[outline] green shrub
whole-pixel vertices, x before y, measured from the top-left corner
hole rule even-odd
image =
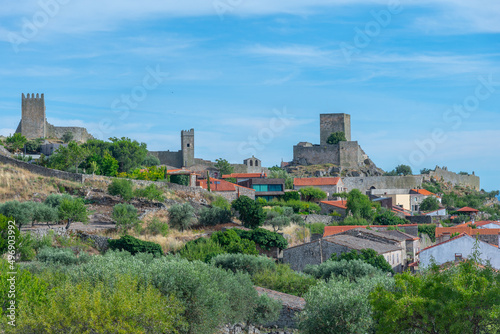
[[[216,243],[220,245],[226,252],[235,254],[237,253],[253,255],[257,255],[258,253],[254,240],[243,239],[237,234],[236,229],[230,229],[223,232],[222,231],[218,231],[212,234],[211,239]]]
[[[133,205],[129,204],[125,204],[119,203],[119,204],[114,205],[112,215],[113,220],[115,220],[117,228],[124,232],[125,232],[139,224],[138,213],[137,209]]]
[[[418,231],[419,235],[422,234],[427,234],[433,243],[436,240],[435,235],[436,225],[434,224],[419,224],[418,227]]]
[[[343,225],[341,226],[348,225],[369,225],[368,221],[366,219],[362,218],[357,218],[353,216],[347,216],[343,221],[338,223],[338,225]]]
[[[194,209],[189,203],[185,203],[181,205],[178,204],[172,205],[168,211],[170,225],[178,230],[183,231],[189,227],[193,223],[194,219]]]
[[[260,228],[249,231],[247,231],[236,229],[235,228],[235,232],[243,239],[248,239],[253,241],[257,244],[262,248],[269,251],[272,247],[276,247],[280,249],[285,249],[288,247],[288,243],[286,239],[281,235],[275,232],[273,232]]]
[[[162,256],[163,252],[161,246],[155,243],[141,240],[128,235],[122,237],[119,239],[113,239],[109,241],[109,248],[113,250],[124,250],[134,255],[138,253],[150,253],[156,256]]]
[[[85,263],[89,261],[91,256],[84,252],[81,252],[78,257],[75,254],[70,248],[60,248],[44,247],[38,252],[36,259],[41,262],[53,263],[56,264],[69,265]]]
[[[39,203],[33,203],[33,222],[44,222],[48,224],[51,223],[56,223],[58,220],[58,209],[54,207],[45,204]]]
[[[147,226],[145,230],[148,233],[152,235],[157,235],[159,234],[163,236],[167,236],[169,232],[169,227],[168,223],[160,221],[159,218],[155,217],[149,221]]]
[[[228,200],[221,196],[216,196],[216,199],[210,204],[214,207],[230,210],[231,209],[231,205],[228,201]]]
[[[258,271],[252,275],[252,280],[256,286],[258,286],[297,296],[303,296],[310,288],[319,282],[312,276],[294,271],[287,265],[279,264],[281,265],[277,265],[276,269],[268,268]]]
[[[154,201],[153,200],[161,202],[164,200],[163,193],[156,185],[152,184],[151,184],[144,188],[139,188],[134,191],[134,197],[145,198],[152,201]]]
[[[58,211],[59,219],[65,220],[69,221],[68,222],[65,229],[69,229],[70,225],[73,221],[79,221],[84,223],[88,223],[88,213],[85,206],[83,199],[79,198],[73,198],[69,199],[64,199],[58,207]]]
[[[367,248],[369,249],[363,249],[360,251],[352,250],[349,252],[345,252],[338,256],[335,252],[331,256],[331,260],[335,261],[348,260],[346,261],[360,260],[365,262],[376,268],[388,273],[394,273],[394,272],[390,264],[388,263],[383,255],[379,255],[375,250]]]
[[[21,234],[15,224],[9,224],[9,222],[13,220],[0,214],[0,256],[7,253],[9,259],[13,260],[16,256],[20,256],[21,261],[28,261],[33,259],[35,255],[35,251],[33,247],[34,240],[30,233]]]
[[[203,226],[214,226],[220,224],[224,224],[232,222],[232,214],[230,210],[223,208],[215,207],[210,208],[203,208],[200,213],[199,224]]]
[[[259,297],[256,305],[254,314],[248,319],[250,323],[255,324],[267,324],[274,321],[279,318],[280,312],[283,307],[281,303],[270,298],[264,294]]]
[[[133,196],[133,185],[131,181],[130,180],[122,179],[114,179],[110,185],[108,187],[108,192],[110,195],[122,197],[125,201],[129,201]]]
[[[199,238],[188,242],[177,252],[181,257],[186,259],[190,261],[194,261],[196,260],[208,263],[213,258],[217,256],[226,252],[222,247],[211,239],[203,238]]]
[[[161,162],[160,161],[158,158],[158,157],[148,154],[144,160],[143,159],[142,165],[146,166],[147,167],[155,166],[160,165]]]
[[[24,202],[22,203],[18,201],[10,201],[0,204],[0,214],[1,214],[7,217],[13,217],[18,227],[32,223],[33,219],[34,210],[33,209],[33,202]]]
[[[287,201],[292,200],[296,200],[296,201],[300,200],[300,195],[298,191],[286,191],[281,197],[282,200],[286,202]]]
[[[246,196],[241,196],[232,202],[232,208],[239,212],[239,217],[245,227],[250,228],[256,228],[262,225],[264,221],[266,216],[261,206],[253,200]]]
[[[189,175],[171,175],[170,177],[170,181],[171,183],[175,183],[180,185],[189,186]]]
[[[405,219],[401,218],[391,211],[387,209],[381,209],[381,212],[376,214],[376,215],[373,222],[374,225],[391,225],[406,224],[409,222]]]
[[[9,224],[9,221],[13,221],[12,218],[8,218],[0,213],[0,255],[6,254],[9,249],[9,239],[14,240],[18,240],[20,235],[18,228],[13,224]],[[16,247],[13,244],[12,250],[15,250]],[[14,256],[14,253],[10,254]]]
[[[371,277],[377,275],[381,275],[382,271],[363,261],[358,259],[350,261],[344,259],[340,261],[326,261],[319,265],[307,265],[303,272],[318,279],[322,279],[327,281],[332,278],[338,279],[343,277],[352,281],[356,281],[361,278],[367,276]]]
[[[324,234],[324,230],[326,225],[322,223],[312,223],[307,225],[307,226],[310,230],[312,235],[313,234],[319,234],[323,235]]]
[[[215,257],[211,260],[212,265],[228,270],[230,270],[234,272],[241,271],[254,275],[256,272],[261,271],[267,269],[272,270],[276,270],[276,265],[273,259],[262,256],[256,256],[244,254],[222,254]]]
[[[44,202],[44,204],[45,204],[56,209],[64,199],[72,199],[72,197],[70,195],[66,194],[60,194],[62,195],[56,194],[52,194],[48,195]]]

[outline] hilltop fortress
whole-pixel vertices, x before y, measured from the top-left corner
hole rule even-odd
[[[86,141],[93,138],[84,127],[60,127],[54,126],[47,122],[46,115],[46,109],[44,99],[44,94],[28,94],[25,96],[23,92],[22,97],[22,118],[17,128],[16,133],[20,133],[28,139],[45,138],[54,138],[61,139],[64,134],[68,132],[71,132],[75,141],[85,142]]]
[[[299,166],[333,164],[342,170],[346,170],[361,171],[364,175],[377,176],[382,175],[383,171],[374,164],[356,141],[351,141],[351,115],[342,113],[333,113],[331,114],[320,114],[320,144],[312,144],[308,142],[301,142],[293,147],[293,160],[290,165],[293,166]],[[342,141],[337,144],[328,144],[327,139],[333,132],[343,132],[347,141]]]

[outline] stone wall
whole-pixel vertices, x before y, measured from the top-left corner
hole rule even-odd
[[[169,151],[149,151],[149,154],[153,156],[157,157],[162,165],[166,165],[178,168],[181,168],[183,165],[183,155],[182,151],[177,151],[173,152]]]
[[[304,218],[305,223],[309,224],[312,223],[322,223],[326,225],[328,225],[334,221],[334,217],[333,216],[314,214],[308,214],[310,215],[305,215]]]
[[[351,122],[349,114],[338,113],[336,114],[320,114],[320,145],[326,144],[328,137],[334,132],[344,132],[347,141],[351,141]]]
[[[349,248],[326,241],[326,240],[321,239],[316,241],[293,247],[283,250],[283,262],[288,263],[293,270],[297,271],[301,271],[309,264],[314,265],[318,265],[329,259],[333,253],[339,254],[345,252],[350,252]]]
[[[429,174],[424,174],[426,181],[430,181],[432,177],[437,181],[447,182],[453,185],[458,185],[472,188],[476,190],[480,190],[480,178],[473,173],[473,175],[461,175],[447,170],[447,167],[439,168],[441,167],[436,166],[435,170],[430,172]]]
[[[85,142],[93,138],[93,136],[89,134],[85,128],[81,127],[62,127],[54,126],[48,123],[46,125],[47,131],[46,138],[56,138],[61,139],[65,133],[70,132],[73,134],[73,140],[80,142]]]
[[[22,93],[22,118],[17,132],[19,132],[28,139],[42,138],[46,137],[46,118],[45,111],[44,94],[38,95],[40,94],[27,94],[26,98]]]
[[[294,163],[301,165],[314,165],[330,163],[333,164],[340,165],[339,144],[333,145],[326,145],[321,145],[305,146],[295,145],[293,148],[293,159]]]
[[[35,165],[28,163],[12,158],[5,156],[0,154],[0,162],[6,164],[7,164],[27,170],[35,174],[47,177],[53,177],[70,181],[78,182],[82,183],[84,179],[85,175],[81,174],[72,173],[46,168],[41,166]]]
[[[362,150],[359,145],[357,141],[344,141],[339,143],[339,152],[340,166],[343,168],[357,169],[368,157]]]
[[[346,189],[349,191],[353,189],[358,189],[364,194],[368,192],[371,188],[380,189],[406,189],[421,188],[423,181],[423,175],[410,175],[408,176],[382,176],[360,177],[343,177],[342,180]]]
[[[405,218],[407,219],[413,224],[431,224],[433,221],[433,217],[431,216],[409,216]]]

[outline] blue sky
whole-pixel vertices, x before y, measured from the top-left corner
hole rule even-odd
[[[500,189],[499,165],[500,107],[500,2],[494,1],[436,0],[432,1],[288,0],[128,1],[64,0],[14,1],[0,0],[0,134],[7,135],[14,131],[21,117],[21,93],[45,93],[48,121],[55,125],[85,126],[97,137],[125,136],[146,142],[151,150],[179,150],[181,129],[195,128],[196,157],[214,160],[221,157],[237,163],[254,154],[268,167],[292,159],[292,146],[301,141],[319,143],[319,113],[351,113],[352,136],[379,167],[389,170],[402,163],[410,164],[416,173],[423,167],[447,166],[449,170],[475,172],[486,190]]]

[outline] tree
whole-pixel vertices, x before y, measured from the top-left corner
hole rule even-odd
[[[327,144],[337,144],[342,141],[347,141],[346,137],[344,132],[334,132],[330,134],[330,135],[327,139]]]
[[[63,134],[62,138],[61,138],[64,143],[68,143],[72,141],[74,139],[74,135],[73,132],[69,131]]]
[[[68,163],[73,166],[74,166],[76,174],[77,172],[78,174],[78,166],[90,156],[90,151],[86,148],[83,146],[79,145],[75,142],[70,142],[68,145],[67,155]]]
[[[413,175],[412,170],[410,166],[401,164],[402,165],[399,165],[395,168],[397,175]]]
[[[25,145],[26,151],[28,153],[35,153],[40,152],[42,141],[43,143],[43,139],[42,138],[38,138],[36,139],[28,140]]]
[[[303,197],[305,200],[309,202],[315,200],[320,200],[324,199],[328,196],[325,192],[318,188],[312,187],[304,187],[299,190],[299,192]]]
[[[119,167],[119,172],[129,172],[139,167],[146,157],[148,153],[147,146],[145,143],[140,143],[135,140],[132,141],[131,139],[124,137],[120,138],[112,137],[110,139],[112,143],[110,150],[114,158],[118,161]]]
[[[27,141],[26,137],[24,136],[20,133],[14,133],[14,134],[8,137],[7,136],[6,143],[10,145],[8,146],[16,152],[20,151],[23,148]]]
[[[262,225],[264,221],[266,216],[261,206],[257,204],[254,200],[252,200],[246,196],[241,196],[232,202],[232,208],[239,212],[240,219],[245,227],[254,229]]]
[[[353,189],[348,193],[347,198],[346,205],[348,212],[352,214],[356,218],[362,218],[370,221],[374,215],[374,211],[372,208],[372,204],[367,196],[363,194],[357,189]]]
[[[22,225],[26,225],[32,222],[34,213],[33,208],[33,202],[24,202],[22,203],[18,201],[8,201],[1,205],[0,206],[0,213],[7,217],[13,217],[20,230]]]
[[[428,196],[430,197],[425,198],[420,205],[420,210],[423,211],[431,211],[438,210],[440,206],[440,204],[438,200],[433,196]]]
[[[176,228],[182,232],[186,229],[193,223],[194,219],[194,209],[189,203],[185,203],[181,205],[178,204],[172,205],[168,211],[170,225]]]
[[[117,196],[121,196],[125,201],[129,201],[133,196],[133,185],[131,181],[130,180],[122,179],[114,179],[110,185],[108,187],[108,192],[110,195]]]
[[[116,225],[123,233],[134,227],[138,225],[139,222],[137,209],[132,205],[119,203],[121,204],[117,204],[113,207],[112,218],[116,221]]]
[[[349,261],[356,260],[360,260],[369,264],[376,268],[380,269],[385,272],[394,273],[393,269],[390,265],[386,260],[383,255],[379,255],[375,250],[371,249],[363,249],[360,251],[352,250],[349,252],[341,253],[340,257],[335,253],[332,254],[331,259],[333,261],[338,261],[345,260]]]
[[[32,225],[34,225],[34,222],[44,222],[48,224],[46,225],[50,225],[50,223],[54,223],[58,221],[58,210],[55,208],[51,206],[45,204],[39,203],[33,203],[33,218]]]
[[[150,154],[148,154],[144,160],[143,159],[142,165],[148,167],[160,165],[160,161],[157,157]]]
[[[401,218],[391,211],[387,209],[383,208],[382,208],[380,212],[376,214],[376,215],[373,222],[374,225],[391,225],[406,224],[409,222],[408,221],[402,218]]]
[[[268,175],[268,178],[273,179],[284,179],[285,181],[285,189],[293,189],[293,177],[291,177],[287,171],[276,166],[270,168],[270,171]]]
[[[227,160],[220,158],[218,159],[216,159],[216,164],[213,166],[216,168],[220,171],[221,175],[228,175],[233,173],[234,169],[234,168]]]
[[[373,316],[377,323],[377,333],[485,333],[498,333],[500,329],[499,315],[500,295],[500,273],[488,266],[484,267],[479,265],[473,260],[467,260],[447,268],[435,266],[416,275],[407,272],[395,276],[395,288],[377,287],[370,295],[370,300],[374,312]]]
[[[88,223],[88,214],[83,200],[79,198],[73,198],[71,199],[64,199],[59,206],[58,209],[59,218],[62,220],[68,220],[66,227],[68,230],[71,224],[71,223],[75,221],[79,221],[83,223]]]
[[[116,176],[118,173],[119,165],[117,160],[113,157],[111,155],[107,150],[104,154],[100,167],[100,169],[103,175],[108,176]]]

